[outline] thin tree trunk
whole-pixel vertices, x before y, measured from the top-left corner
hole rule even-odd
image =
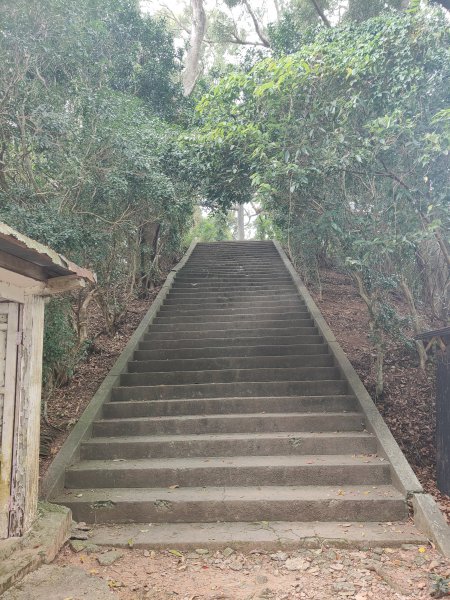
[[[376,352],[375,367],[375,393],[378,398],[382,396],[384,389],[384,375],[383,371],[384,355],[385,354],[383,346],[382,333],[376,328],[375,311],[375,302],[365,287],[363,280],[359,273],[355,272],[351,272],[351,276],[356,283],[358,290],[360,296],[367,305],[369,316],[369,326],[372,337],[372,343],[374,344]]]
[[[406,281],[402,278],[400,284],[409,308],[412,319],[413,330],[415,335],[418,335],[421,331],[419,316],[416,308],[414,299],[411,291]],[[421,370],[425,371],[426,364],[427,360],[427,356],[422,342],[418,340],[414,340],[419,357],[419,362]]]
[[[190,43],[190,47],[187,55],[183,77],[183,92],[186,97],[190,95],[194,88],[200,72],[199,68],[202,44],[204,39],[206,28],[206,14],[203,5],[203,0],[191,0],[191,4],[193,16]]]
[[[331,24],[324,12],[318,3],[317,0],[311,0],[312,3],[317,13],[321,19],[324,24],[328,27],[331,27]]]
[[[262,28],[258,21],[258,20],[249,3],[248,0],[244,0],[243,4],[245,5],[250,16],[253,22],[254,27],[256,33],[264,46],[270,48],[270,42],[264,33]]]
[[[383,395],[384,387],[384,376],[383,371],[384,355],[384,351],[378,346],[377,353],[375,363],[375,381],[376,385],[375,392],[378,399]]]
[[[238,240],[240,241],[244,241],[245,239],[244,215],[244,208],[243,204],[239,204],[237,210],[237,214],[238,236]]]

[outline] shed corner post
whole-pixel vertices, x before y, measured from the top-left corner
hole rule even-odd
[[[41,411],[42,365],[43,345],[45,297],[33,294],[25,296],[25,301],[22,307],[21,332],[21,340],[18,365],[16,399],[16,424],[15,453],[16,467],[13,473],[11,496],[11,507],[12,519],[10,525],[10,535],[21,536],[30,529],[37,516],[37,511],[39,480],[40,419]]]

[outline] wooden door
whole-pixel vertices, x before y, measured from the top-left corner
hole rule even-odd
[[[0,302],[0,539],[10,537],[11,486],[14,464],[14,448],[15,426],[17,366],[18,358],[18,347],[20,343],[20,328],[19,324],[20,314],[20,307],[18,303],[10,302]]]

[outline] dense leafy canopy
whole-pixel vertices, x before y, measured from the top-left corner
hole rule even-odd
[[[180,153],[177,141],[185,110],[177,78],[180,66],[172,38],[163,21],[139,14],[133,0],[47,0],[41,1],[9,0],[0,7],[0,90],[0,219],[97,272],[99,285],[88,293],[101,307],[108,331],[113,332],[130,297],[145,290],[158,275],[158,259],[168,260],[180,252],[181,240],[190,223],[192,204],[189,186],[179,176]],[[55,302],[50,307],[61,326],[57,328],[46,346],[46,357],[67,354],[66,324],[70,325],[72,315]],[[77,313],[78,329],[74,346],[75,354],[82,347],[86,333]],[[84,307],[86,292],[76,305]],[[50,359],[46,362],[55,365],[59,360]],[[49,313],[49,328],[53,319]]]
[[[320,261],[328,256],[350,272],[367,303],[371,318],[372,335],[382,358],[385,332],[399,334],[403,323],[388,300],[388,293],[396,287],[415,292],[417,297],[434,302],[436,312],[445,322],[448,312],[448,258],[450,222],[448,155],[449,55],[448,23],[439,10],[413,13],[387,13],[358,25],[353,23],[320,32],[297,53],[261,61],[250,72],[236,72],[223,79],[200,103],[198,109],[202,124],[196,139],[206,168],[204,192],[210,205],[229,207],[230,203],[244,196],[260,201],[306,278],[313,276]],[[436,277],[436,259],[444,268],[439,286],[430,283]]]
[[[276,19],[268,1],[223,0],[210,12],[203,51],[204,71],[190,100],[183,99],[180,82],[184,55],[176,50],[189,36],[189,9],[180,15],[166,10],[167,19],[139,12],[136,0],[4,0],[0,8],[0,219],[98,272],[99,284],[76,297],[51,303],[48,313],[45,352],[47,381],[64,382],[89,343],[85,312],[92,300],[100,307],[107,331],[113,334],[131,298],[145,294],[160,274],[160,261],[170,263],[191,238],[226,239],[234,232],[228,213],[239,204],[251,201],[257,215],[252,229],[262,238],[279,237],[306,279],[318,283],[320,266],[330,261],[351,275],[368,308],[372,339],[377,348],[378,392],[382,387],[382,363],[388,335],[404,340],[405,320],[420,328],[417,306],[428,303],[437,321],[447,325],[450,290],[450,226],[448,154],[450,137],[448,23],[443,10],[414,0],[351,0],[343,12],[336,0],[288,0],[276,2]],[[405,297],[410,314],[399,315],[392,298],[393,290]],[[205,216],[197,206],[201,204],[214,212]],[[173,31],[184,33],[175,41]]]

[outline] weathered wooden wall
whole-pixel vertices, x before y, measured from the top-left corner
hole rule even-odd
[[[16,392],[16,377],[19,319],[19,303],[3,302],[0,305],[0,539],[9,537],[9,511],[11,484],[11,479],[14,461],[15,400]]]
[[[38,493],[40,421],[41,400],[42,357],[45,298],[37,296],[27,296],[23,306],[22,325],[22,341],[19,351],[15,408],[15,425],[14,458],[11,488],[10,523],[10,535],[19,536],[30,528],[36,516]]]

